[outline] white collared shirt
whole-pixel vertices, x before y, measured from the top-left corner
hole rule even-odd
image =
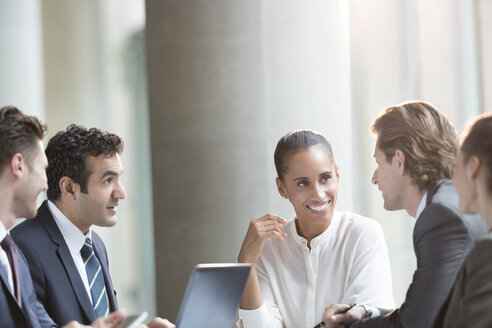
[[[85,235],[57,208],[55,204],[48,200],[47,205],[67,245],[84,285],[89,298],[92,303],[92,298],[84,262],[80,251],[84,244],[87,237],[92,240],[91,230]]]
[[[294,219],[284,226],[288,236],[282,241],[271,239],[266,242],[259,259],[256,264],[256,269],[264,302],[260,308],[252,310],[239,310],[240,320],[238,324],[244,327],[264,328],[268,327],[311,328],[321,321],[324,308],[335,303],[349,304],[353,303],[364,304],[386,308],[393,308],[392,282],[387,248],[382,229],[376,221],[353,213],[335,211],[330,225],[322,234],[311,240],[311,250],[307,246],[307,240],[298,235]]]
[[[9,260],[8,261],[7,253],[2,249],[4,248],[0,247],[0,269],[5,273],[6,273],[9,286],[12,293],[14,289],[12,272]],[[0,220],[0,243],[6,237],[7,233],[7,231],[2,222]]]
[[[416,214],[416,218],[417,220],[425,208],[426,207],[427,199],[427,193],[426,191],[422,198],[419,204]]]

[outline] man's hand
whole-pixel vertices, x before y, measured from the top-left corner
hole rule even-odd
[[[160,318],[161,317],[157,317],[155,318],[147,324],[148,328],[175,328],[175,325],[170,322],[166,319]]]
[[[89,326],[83,325],[75,321],[71,321],[66,325],[61,328],[91,328],[89,327],[98,328],[119,328],[124,321],[127,317],[125,310],[119,310],[110,314],[106,317],[101,317],[97,319]]]
[[[356,321],[360,320],[366,316],[366,310],[360,306],[356,306],[352,308],[348,311],[344,313],[336,314],[339,312],[341,312],[346,309],[349,305],[339,304],[333,304],[327,307],[326,306],[323,316],[323,320],[326,324],[326,327],[333,328],[345,327],[345,325],[349,325]]]

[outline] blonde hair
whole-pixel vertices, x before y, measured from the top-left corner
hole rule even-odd
[[[456,161],[456,154],[458,139],[456,130],[445,115],[432,105],[422,101],[413,101],[387,108],[375,120],[371,127],[371,131],[379,136],[377,147],[384,152],[387,160],[391,161],[397,149],[401,150],[405,155],[405,173],[409,175],[412,181],[421,191],[426,190],[437,183],[440,179],[451,178]]]

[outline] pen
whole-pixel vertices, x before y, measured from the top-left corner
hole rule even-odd
[[[357,305],[354,303],[349,305],[345,308],[336,312],[335,314],[342,314],[347,312],[351,309]],[[320,328],[326,326],[326,323],[323,321],[322,321],[313,327],[315,328]]]

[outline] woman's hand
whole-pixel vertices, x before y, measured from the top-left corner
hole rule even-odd
[[[287,221],[281,217],[270,214],[268,214],[251,221],[240,251],[238,257],[238,263],[255,263],[259,257],[267,240],[271,238],[275,238],[281,241],[287,236],[283,226]]]

